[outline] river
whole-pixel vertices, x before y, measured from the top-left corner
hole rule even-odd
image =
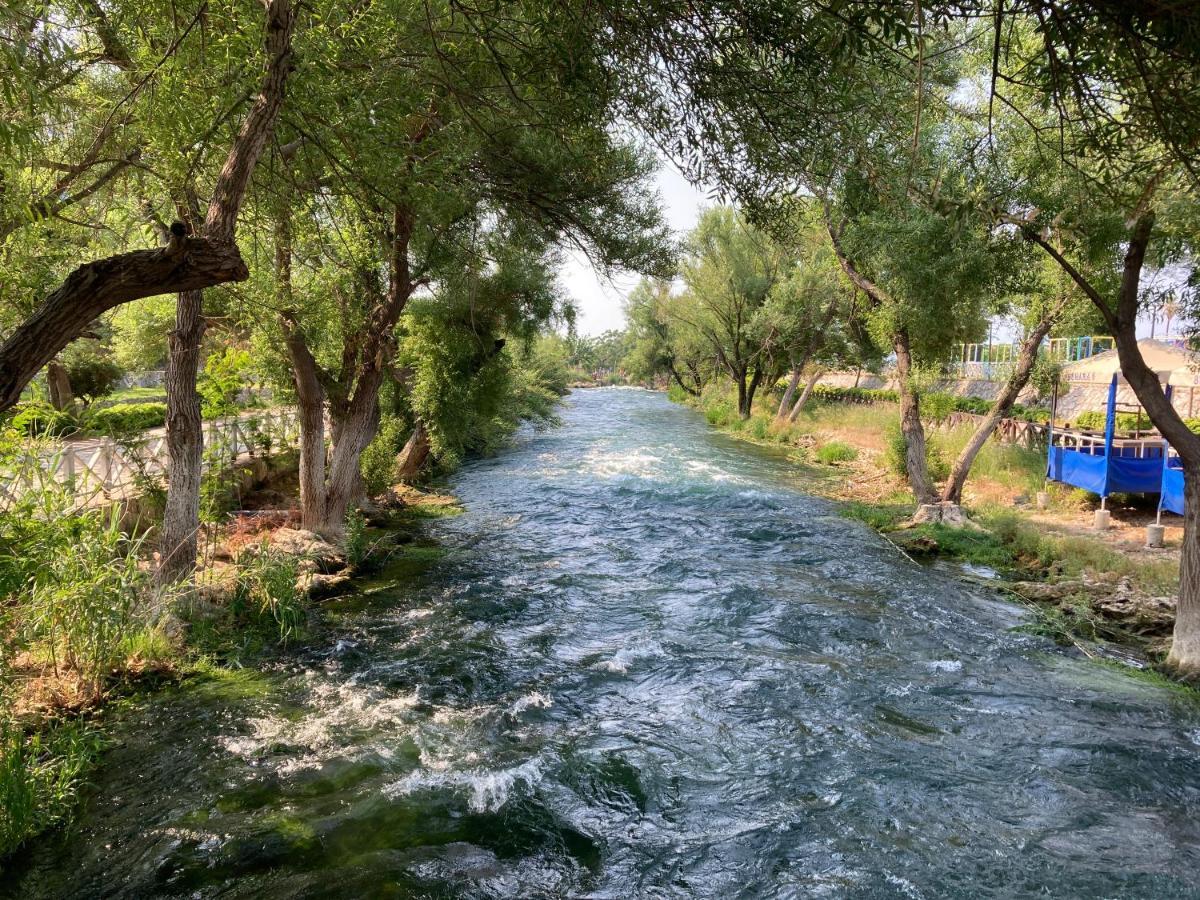
[[[1200,897],[1200,710],[1188,695],[1147,684],[1019,631],[1021,610],[940,571],[912,563],[866,527],[838,517],[830,503],[805,494],[794,463],[712,432],[698,414],[643,390],[607,389],[572,393],[559,428],[521,434],[510,450],[466,466],[448,483],[468,512],[431,526],[448,553],[420,579],[332,606],[330,624],[297,653],[267,669],[165,691],[124,713],[79,827],[32,848],[5,894],[24,897],[715,897]]]

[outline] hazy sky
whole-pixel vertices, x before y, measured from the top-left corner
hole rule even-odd
[[[625,324],[621,301],[636,284],[640,276],[634,274],[620,275],[610,281],[597,273],[582,254],[572,253],[560,271],[560,280],[569,296],[574,299],[579,311],[577,329],[580,334],[595,335],[610,329],[620,329]],[[680,235],[694,227],[702,208],[715,202],[708,199],[704,192],[691,186],[675,168],[664,161],[655,179],[669,225]]]

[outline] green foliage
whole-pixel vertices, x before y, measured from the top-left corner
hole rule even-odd
[[[405,423],[398,416],[386,415],[381,418],[379,427],[375,436],[365,449],[360,459],[360,468],[367,496],[374,497],[381,495],[396,483],[397,456],[404,444],[406,437]]]
[[[884,434],[884,447],[883,460],[886,468],[893,474],[902,478],[907,478],[907,441],[898,423],[892,422],[885,427]]]
[[[83,340],[72,343],[61,356],[74,395],[89,404],[109,394],[114,390],[124,371],[113,359],[110,353],[96,340]]]
[[[844,442],[836,441],[830,441],[820,445],[815,456],[818,462],[828,465],[856,460],[858,454],[857,450]]]
[[[119,509],[114,506],[105,517],[93,510],[65,516],[55,525],[24,530],[23,549],[42,561],[26,583],[27,595],[22,621],[26,641],[47,651],[55,672],[65,669],[75,673],[93,692],[100,691],[104,678],[123,657],[123,644],[136,625],[133,608],[147,585],[146,573],[139,565],[137,542],[128,540],[119,529]]]
[[[922,418],[927,421],[939,424],[945,421],[952,413],[958,409],[958,398],[953,395],[942,392],[930,392],[922,395],[920,399]]]
[[[234,347],[226,347],[221,350],[210,354],[205,362],[203,372],[197,386],[201,399],[201,411],[204,418],[214,418],[236,414],[239,408],[237,397],[245,385],[251,362],[249,351]]]
[[[89,771],[103,747],[97,731],[81,723],[62,723],[29,735],[11,721],[0,720],[0,858],[7,856],[31,837],[70,820]]]
[[[344,547],[348,564],[352,567],[360,566],[366,559],[370,548],[366,520],[361,511],[351,508],[346,517],[344,531]]]
[[[64,410],[57,410],[48,404],[39,402],[20,403],[15,409],[9,422],[10,426],[24,434],[33,437],[52,437],[68,435],[78,430],[78,425],[74,415]]]
[[[103,435],[114,436],[137,433],[165,425],[167,409],[166,403],[152,403],[122,403],[94,410],[87,415],[85,422],[89,431]]]
[[[251,623],[270,622],[277,630],[279,640],[285,643],[298,634],[304,625],[306,614],[302,597],[297,590],[297,580],[299,576],[299,561],[293,556],[274,552],[264,545],[252,554],[243,555],[238,561],[239,565],[237,583],[231,606],[236,616]]]
[[[165,369],[167,360],[168,335],[175,323],[176,301],[174,296],[165,295],[146,298],[118,307],[113,316],[112,322],[113,332],[112,345],[113,357],[117,364],[127,371],[140,372]]]
[[[1152,429],[1152,424],[1146,414],[1139,415],[1135,413],[1118,412],[1115,417],[1115,431],[1119,433],[1135,431],[1139,426],[1143,431]],[[1074,423],[1078,428],[1103,432],[1106,427],[1106,413],[1102,411],[1086,411],[1077,416]]]

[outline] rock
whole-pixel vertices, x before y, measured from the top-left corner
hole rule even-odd
[[[269,546],[275,551],[307,560],[314,564],[318,571],[326,573],[337,571],[345,567],[346,561],[342,551],[314,532],[300,529],[280,528],[271,535]]]
[[[912,524],[941,523],[949,526],[962,527],[974,527],[958,504],[951,502],[939,502],[941,503],[922,504],[918,507],[911,520]]]
[[[1081,593],[1085,594],[1089,591],[1087,585],[1080,581],[1040,582],[1025,582],[1014,582],[1011,586],[1013,592],[1027,599],[1039,602],[1058,602]]]
[[[298,593],[313,601],[323,600],[342,595],[349,592],[352,588],[352,579],[349,575],[341,574],[306,573],[297,578],[296,588]]]

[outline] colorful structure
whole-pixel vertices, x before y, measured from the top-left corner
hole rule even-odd
[[[1101,509],[1111,493],[1158,493],[1162,486],[1166,446],[1161,437],[1155,434],[1116,437],[1117,391],[1120,374],[1113,373],[1109,383],[1104,432],[1100,433],[1085,429],[1055,428],[1057,391],[1052,405],[1048,443],[1047,478],[1097,493],[1102,499]]]

